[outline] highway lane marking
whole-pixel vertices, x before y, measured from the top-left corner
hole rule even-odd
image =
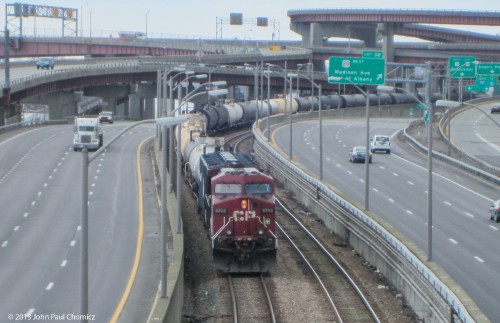
[[[31,204],[31,206],[34,206],[36,203],[36,201],[32,201]]]
[[[67,260],[63,260],[60,266],[63,267],[65,267],[67,264]]]
[[[26,211],[23,216],[25,218],[27,218],[29,215],[28,211],[27,213]]]
[[[466,212],[465,214],[472,218],[476,217],[470,213]]]
[[[391,198],[388,199],[389,202],[393,203],[396,201]]]
[[[500,230],[499,229],[492,225],[490,225],[488,226],[496,231]]]
[[[404,211],[410,215],[413,215],[413,212],[409,210]]]
[[[451,238],[449,238],[449,241],[453,243],[453,244],[457,244],[459,243],[455,240]]]
[[[54,284],[55,283],[51,282],[47,285],[46,290],[51,290],[53,288]]]
[[[379,191],[377,188],[373,187],[372,190],[376,192],[380,192]]]
[[[473,257],[478,261],[482,263],[486,262],[485,261],[479,257],[477,256]]]
[[[400,176],[398,174],[393,172],[392,175],[396,177]]]
[[[70,242],[70,246],[72,247],[75,246],[76,242],[77,241],[73,240]]]
[[[78,225],[77,227],[77,231],[80,231],[81,229],[81,225]]]
[[[18,231],[20,227],[19,225],[18,225],[14,227],[13,231]]]
[[[407,181],[408,184],[413,186],[415,184],[413,182],[409,181]]]
[[[138,229],[135,258],[134,261],[127,285],[118,305],[117,306],[109,323],[116,323],[130,294],[134,282],[136,277],[141,256],[144,225],[143,202],[143,195],[142,178],[141,169],[140,152],[144,143],[155,136],[153,136],[143,140],[140,144],[137,150],[136,155],[136,166],[138,189]]]
[[[477,192],[462,185],[446,177],[435,172],[433,172],[433,175],[435,175],[440,178],[461,188],[469,192],[490,202],[490,203],[494,201],[494,200],[483,195],[478,193]],[[394,157],[399,159],[416,167],[426,172],[428,172],[427,168],[416,164],[395,154],[393,154]],[[425,192],[428,194],[427,190]]]
[[[8,245],[8,241],[4,241],[2,244],[3,249],[4,248]]]
[[[34,313],[35,309],[36,308],[31,308],[27,311],[29,312],[26,312],[26,316],[30,316]]]
[[[449,203],[451,202],[445,201],[443,203],[448,206],[451,206],[453,204]]]

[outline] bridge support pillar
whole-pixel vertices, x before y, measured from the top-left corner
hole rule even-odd
[[[21,101],[24,103],[43,104],[49,106],[49,120],[62,120],[68,117],[74,117],[77,113],[77,103],[81,97],[79,95],[75,95],[74,91],[59,91],[57,92],[49,93],[27,98]]]
[[[378,32],[383,36],[382,47],[384,57],[387,62],[394,62],[394,36],[397,30],[397,24],[389,23],[383,23],[378,25]]]
[[[128,84],[108,84],[104,86],[100,86],[86,87],[84,90],[84,95],[89,96],[100,97],[105,102],[106,106],[105,110],[114,112],[115,116],[124,117],[126,116],[123,108],[118,108],[117,107],[121,105],[123,107],[123,103],[128,100],[128,96],[131,92],[130,85]]]

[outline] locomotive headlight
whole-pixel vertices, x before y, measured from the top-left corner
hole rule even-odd
[[[264,229],[258,229],[257,232],[258,235],[262,236],[264,233]]]
[[[230,230],[229,229],[226,233],[227,236],[231,236],[232,235],[232,231]]]

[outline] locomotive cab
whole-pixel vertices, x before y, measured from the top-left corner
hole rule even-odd
[[[275,226],[275,210],[274,183],[271,177],[260,172],[255,168],[222,168],[218,174],[211,179],[211,209],[210,230],[215,266],[226,272],[264,272],[276,265],[276,258],[277,240]]]

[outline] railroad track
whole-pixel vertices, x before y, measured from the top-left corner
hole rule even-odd
[[[250,131],[236,131],[238,132],[229,133],[225,135],[224,150],[229,151],[231,150],[238,151],[238,146],[245,140],[251,137],[253,137],[253,133]]]
[[[277,227],[290,242],[300,255],[317,280],[331,307],[336,318],[337,322],[381,322],[366,298],[353,280],[349,276],[336,259],[300,222],[281,202],[277,197],[276,202],[287,216],[281,216]]]
[[[276,322],[273,305],[267,288],[265,279],[262,274],[258,276],[238,275],[231,274],[227,276],[229,281],[229,287],[231,296],[233,312],[233,323],[242,322]]]

